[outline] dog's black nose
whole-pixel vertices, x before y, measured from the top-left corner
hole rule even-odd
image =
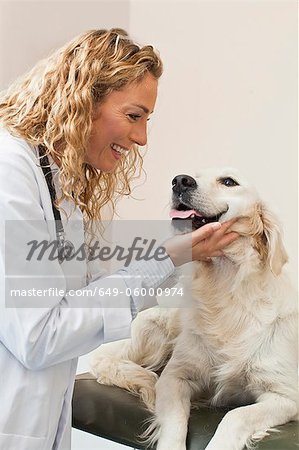
[[[196,180],[190,176],[182,174],[175,177],[172,181],[172,189],[174,193],[181,193],[191,189],[195,189],[197,186]]]

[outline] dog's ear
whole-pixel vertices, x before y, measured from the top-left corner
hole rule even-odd
[[[270,212],[264,204],[258,204],[253,215],[252,226],[253,234],[256,239],[256,244],[255,246],[265,264],[268,264],[274,275],[280,275],[283,265],[288,261],[288,257],[285,248],[283,244],[281,235],[282,235],[279,223],[274,214]]]

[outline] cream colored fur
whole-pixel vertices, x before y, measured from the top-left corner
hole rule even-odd
[[[154,308],[140,313],[132,324],[132,339],[103,345],[94,352],[90,369],[100,383],[116,385],[138,394],[154,414],[154,419],[148,431],[150,442],[158,441],[157,450],[184,450],[191,402],[200,401],[215,406],[237,406],[224,416],[206,450],[240,450],[250,447],[253,442],[264,437],[271,428],[296,419],[298,414],[297,357],[297,301],[284,269],[287,258],[277,221],[260,199],[254,188],[233,169],[202,171],[196,178],[198,188],[192,195],[192,206],[206,215],[213,215],[228,208],[221,221],[236,217],[240,218],[233,227],[242,236],[227,248],[223,257],[212,258],[211,262],[193,262],[192,306],[180,309]],[[240,184],[235,187],[226,187],[219,182],[220,177],[231,176]],[[155,374],[165,366],[161,376]]]

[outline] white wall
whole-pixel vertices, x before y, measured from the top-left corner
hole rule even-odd
[[[129,28],[129,0],[0,0],[0,89],[4,88],[19,75],[31,68],[35,62],[49,54],[54,50],[82,32],[92,29],[117,27]]]

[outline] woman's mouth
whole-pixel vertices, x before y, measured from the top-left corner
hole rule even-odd
[[[112,152],[114,156],[117,160],[121,158],[128,150],[128,149],[122,147],[117,144],[111,144]]]

